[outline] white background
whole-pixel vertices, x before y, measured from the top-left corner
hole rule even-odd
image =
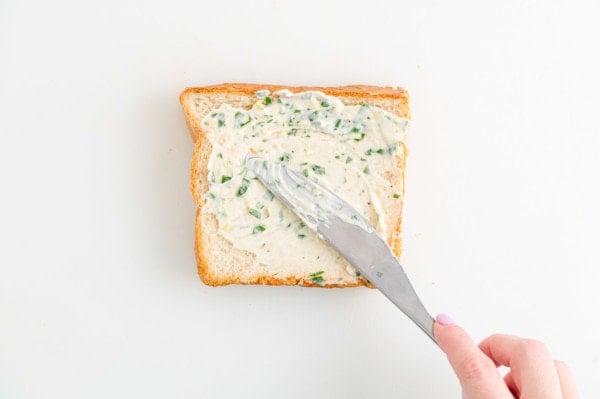
[[[600,219],[599,36],[600,4],[596,1],[423,1],[405,2],[237,1],[28,1],[1,0],[0,13],[0,398],[460,398],[460,388],[442,353],[377,291],[364,289],[329,290],[258,286],[205,287],[196,276],[193,242],[195,208],[188,187],[192,146],[177,98],[183,87],[231,81],[326,85],[354,84],[400,85],[410,92],[413,123],[409,134],[403,264],[431,313],[448,312],[478,340],[494,332],[508,332],[545,340],[555,356],[571,364],[583,397],[600,398],[600,292]]]

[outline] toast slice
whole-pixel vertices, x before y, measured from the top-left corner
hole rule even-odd
[[[205,284],[214,286],[232,284],[298,285],[320,287],[370,286],[341,256],[309,230],[275,198],[268,198],[268,192],[243,169],[243,154],[257,153],[273,160],[289,162],[291,167],[300,169],[357,207],[386,239],[396,256],[400,256],[401,244],[400,232],[404,189],[404,174],[406,151],[403,140],[409,114],[407,92],[400,88],[367,86],[317,87],[299,87],[234,83],[185,89],[179,97],[195,147],[191,168],[191,190],[197,206],[195,234],[195,249],[199,275]],[[390,132],[395,133],[388,148],[375,141],[380,134],[385,139]],[[357,124],[360,118],[362,126],[372,126],[373,135],[361,133]],[[334,179],[348,181],[347,188],[335,188]],[[319,130],[342,131],[346,125],[346,132],[336,137]],[[314,158],[327,163],[325,168],[316,164]],[[366,198],[362,203],[358,196],[366,191]],[[345,112],[348,118],[334,117]],[[268,133],[261,141],[256,137]],[[330,176],[325,170],[338,173]]]

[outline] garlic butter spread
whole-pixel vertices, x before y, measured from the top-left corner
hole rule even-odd
[[[391,208],[391,201],[401,201],[400,193],[383,177],[387,174],[397,174],[396,151],[406,132],[408,120],[367,104],[350,106],[320,92],[305,92],[293,94],[285,89],[271,94],[267,91],[256,92],[257,101],[250,110],[223,105],[213,110],[203,119],[202,124],[212,145],[207,178],[209,186],[203,211],[215,215],[218,222],[218,233],[236,248],[254,254],[256,263],[264,266],[269,273],[295,275],[306,273],[307,264],[316,272],[307,277],[318,283],[328,280],[355,281],[357,274],[344,258],[322,240],[266,189],[262,183],[245,166],[246,155],[253,155],[275,162],[286,162],[289,168],[299,172],[337,194],[363,215],[382,237],[386,237],[388,226],[383,210]]]

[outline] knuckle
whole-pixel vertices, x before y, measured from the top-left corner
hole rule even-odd
[[[547,349],[546,345],[542,342],[534,339],[523,339],[520,344],[520,349],[523,354],[535,355],[536,354],[547,353]]]
[[[470,380],[477,380],[484,376],[488,373],[490,369],[493,365],[489,359],[485,357],[481,356],[472,356],[465,359],[460,365],[460,373],[463,379]]]

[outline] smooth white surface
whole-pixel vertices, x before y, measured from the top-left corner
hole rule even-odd
[[[0,6],[0,243],[0,398],[370,398],[460,398],[460,388],[439,350],[378,292],[364,289],[333,290],[235,286],[209,289],[196,276],[193,243],[194,205],[187,187],[192,147],[177,98],[183,87],[232,81],[327,85],[362,83],[403,86],[411,93],[413,122],[409,140],[403,264],[430,311],[451,313],[478,340],[494,332],[508,332],[546,340],[556,357],[566,360],[574,371],[583,397],[600,398],[600,324],[599,320],[600,130],[598,122],[600,7],[598,2],[515,1],[385,2],[254,1],[250,2],[154,1],[1,1]]]

